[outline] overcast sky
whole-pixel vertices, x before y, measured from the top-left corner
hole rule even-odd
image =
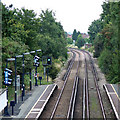
[[[91,24],[91,22],[95,20],[100,18],[100,14],[102,13],[102,8],[101,6],[105,0],[2,0],[3,3],[7,5],[14,4],[12,5],[16,8],[19,8],[24,7],[31,10],[31,9],[35,11],[38,15],[40,14],[41,10],[46,10],[48,8],[56,13],[56,17],[57,21],[61,22],[65,31],[73,33],[73,30],[76,29],[76,30],[81,32],[82,33],[87,33],[89,25]]]

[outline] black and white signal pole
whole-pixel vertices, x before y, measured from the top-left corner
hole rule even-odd
[[[38,65],[36,63],[35,73],[35,77],[36,81],[35,82],[35,86],[38,86],[37,81],[37,67]],[[42,50],[40,49],[38,50],[36,50],[36,55],[37,57],[37,52],[40,52]]]
[[[24,79],[24,54],[23,52],[23,57],[22,70],[22,102],[23,100],[23,96],[25,95],[24,91],[25,92]]]

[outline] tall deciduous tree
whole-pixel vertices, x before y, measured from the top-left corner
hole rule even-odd
[[[103,23],[100,19],[98,20],[94,20],[91,25],[90,25],[88,29],[88,33],[90,37],[91,38],[89,38],[91,43],[94,43],[95,38],[97,34],[97,33],[101,31],[103,27]]]
[[[41,24],[40,29],[40,34],[38,35],[39,39],[39,42],[38,43],[41,48],[44,48],[42,49],[43,51],[44,56],[46,54],[52,54],[54,58],[58,58],[60,56],[65,56],[66,58],[66,47],[65,49],[66,44],[64,31],[62,26],[60,22],[56,22],[55,15],[53,12],[47,9],[46,11],[42,11],[42,13],[40,15]]]

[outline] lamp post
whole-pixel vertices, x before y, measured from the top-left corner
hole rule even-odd
[[[16,71],[17,73],[17,58],[23,57],[23,55],[17,55],[19,56],[15,56],[15,105],[17,102],[17,80],[16,79],[17,75]]]
[[[31,77],[31,68],[29,69],[30,79],[30,90],[32,90],[32,86]],[[35,53],[35,51],[31,51],[30,53]]]
[[[23,58],[22,71],[23,71],[22,76],[22,102],[23,100],[23,96],[25,96],[25,91],[24,78],[24,65],[25,67],[24,62],[24,55],[26,55],[30,54],[28,51],[27,53],[23,53]]]
[[[35,53],[35,51],[30,51],[32,52],[23,53],[23,62],[22,66],[23,68],[22,81],[22,102],[23,100],[23,96],[25,96],[25,91],[24,78],[24,65],[25,67],[24,62],[24,55],[28,55],[32,53]],[[31,83],[31,78],[30,80],[30,85]]]
[[[24,92],[25,91],[24,88],[24,54],[23,52],[23,57],[22,70],[22,102],[23,100],[23,96],[25,95]]]
[[[17,85],[16,78],[16,67],[17,69],[16,63],[17,65],[16,60],[16,55],[15,58],[15,105],[17,102],[17,87],[16,83]]]

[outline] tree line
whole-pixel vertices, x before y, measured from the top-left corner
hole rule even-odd
[[[91,25],[90,25],[88,30],[90,31],[88,33],[90,37],[90,41],[94,46],[95,51],[93,56],[98,58],[98,62],[101,69],[106,76],[107,80],[111,83],[119,83],[120,81],[120,75],[119,71],[120,67],[120,52],[119,47],[120,43],[119,38],[120,40],[120,2],[104,2],[102,6],[103,11],[100,16],[100,19],[96,20],[93,21]]]
[[[40,49],[43,51],[38,53],[38,57],[39,55],[41,59],[43,57],[41,56],[46,56],[48,55],[53,57],[53,59],[59,59],[57,58],[67,59],[67,50],[66,46],[67,44],[65,38],[65,33],[63,29],[63,27],[60,22],[56,22],[55,15],[55,13],[51,10],[46,9],[45,12],[43,9],[38,17],[37,14],[33,11],[35,10],[29,10],[24,8],[18,9],[19,8],[14,8],[12,4],[9,6],[2,4],[2,67],[3,71],[4,71],[6,63],[5,62],[7,58],[15,57],[16,55],[20,55],[26,52],[32,51],[35,50]],[[34,55],[27,55],[27,57],[25,57],[25,72],[29,70],[30,67],[34,68],[30,65],[33,65],[33,59]],[[17,74],[21,74],[22,70],[22,62],[22,58],[17,60]],[[14,63],[12,62],[7,66],[10,68],[14,71]],[[54,74],[50,73],[50,74],[53,78],[54,76],[55,71],[52,71],[53,73]],[[53,64],[52,67],[56,70],[55,66]]]
[[[83,38],[82,33],[81,34],[79,30],[78,33],[76,29],[74,29],[72,36],[72,38],[67,38],[67,43],[69,44],[73,44],[73,39],[75,42],[75,46],[78,46],[76,47],[81,48],[83,46],[84,46],[85,43],[89,43],[89,39],[87,38]],[[67,34],[67,33],[66,32],[66,34]]]

